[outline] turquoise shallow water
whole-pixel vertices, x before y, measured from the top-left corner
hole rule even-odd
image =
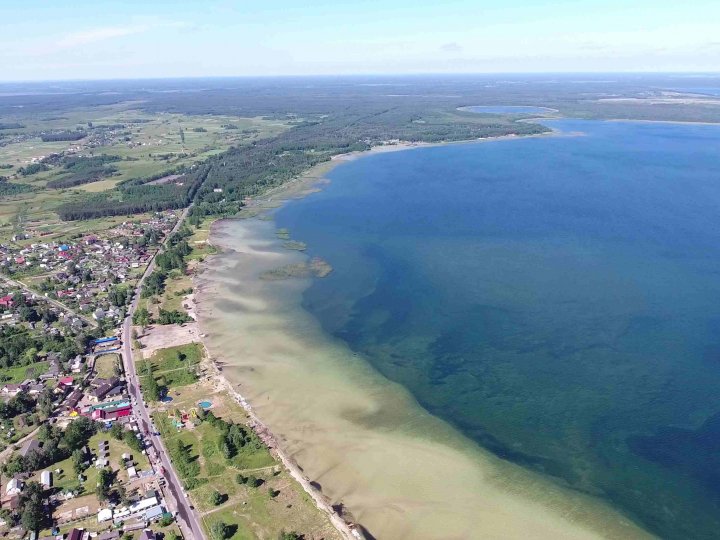
[[[720,391],[720,126],[562,120],[546,123],[565,132],[584,132],[584,136],[539,138],[444,146],[370,156],[336,167],[325,190],[285,206],[276,215],[278,227],[290,228],[293,238],[309,243],[308,253],[326,258],[336,271],[315,283],[304,293],[304,305],[328,331],[367,358],[381,373],[407,387],[422,405],[498,455],[541,473],[564,485],[606,499],[652,531],[666,538],[716,538],[720,529]]]

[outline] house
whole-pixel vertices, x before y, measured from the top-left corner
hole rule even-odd
[[[13,307],[14,303],[14,299],[12,295],[5,295],[7,296],[0,297],[0,307],[2,307],[6,309],[9,309]]]
[[[27,392],[31,395],[38,395],[44,391],[45,387],[45,385],[41,383],[33,383],[27,386]]]
[[[67,377],[63,377],[58,381],[58,385],[64,387],[70,387],[72,386],[74,382],[74,378],[71,376],[65,376]]]
[[[102,400],[117,386],[118,386],[119,380],[117,377],[113,377],[105,383],[99,387],[94,389],[90,394],[90,399],[94,401],[98,402]],[[116,394],[120,392],[115,392]]]
[[[81,355],[77,355],[72,361],[70,364],[70,371],[74,373],[78,373],[81,371],[82,367],[84,361],[82,356]]]
[[[138,538],[140,539],[138,540],[156,540],[156,537],[152,530],[148,529],[144,529],[146,530],[143,530]]]
[[[60,362],[58,357],[53,353],[48,355],[49,366],[47,371],[39,377],[41,380],[54,379],[59,377],[60,371]]]
[[[158,501],[156,497],[151,497],[139,501],[130,505],[129,510],[130,514],[134,514],[146,511],[148,509],[158,505]]]
[[[119,531],[115,530],[113,531],[108,531],[103,533],[98,536],[96,540],[116,540],[120,538],[120,534]]]
[[[50,489],[53,485],[52,473],[51,472],[46,470],[41,473],[41,483],[45,489]]]
[[[16,396],[21,392],[25,390],[24,384],[7,384],[2,387],[1,393],[5,396],[12,397]]]
[[[6,487],[6,496],[10,497],[13,496],[18,495],[21,493],[24,486],[23,481],[17,478],[12,478],[8,483]]]
[[[65,406],[69,409],[74,409],[82,398],[83,394],[82,389],[78,388],[73,391],[68,397],[65,402]]]
[[[98,522],[100,523],[111,520],[113,516],[113,510],[109,508],[104,508],[99,511],[97,515]]]
[[[40,451],[41,445],[39,441],[35,439],[30,439],[23,444],[19,452],[20,456],[24,458],[32,452],[34,451],[36,452]]]
[[[145,520],[149,522],[156,520],[161,518],[164,512],[163,508],[159,504],[145,511]]]
[[[67,540],[84,540],[84,531],[81,529],[74,528],[68,533],[67,538]]]

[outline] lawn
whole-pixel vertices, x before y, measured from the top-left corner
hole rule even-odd
[[[29,378],[35,378],[46,371],[47,371],[49,363],[44,361],[42,362],[37,362],[24,366],[18,366],[0,369],[0,382],[7,384],[17,384]]]
[[[149,462],[145,455],[132,451],[125,442],[114,439],[106,432],[100,432],[91,437],[88,444],[91,451],[96,458],[99,441],[106,439],[109,443],[109,456],[110,468],[118,473],[118,480],[123,482],[128,480],[127,474],[120,464],[122,454],[126,453],[131,455],[136,462],[138,470],[149,470]],[[47,467],[47,470],[62,470],[61,474],[53,474],[53,486],[61,490],[75,487],[79,484],[73,468],[72,458],[70,457]],[[86,479],[83,483],[84,490],[83,494],[94,493],[98,475],[98,470],[94,465],[94,457],[93,462],[84,472]],[[39,482],[39,471],[36,478]]]
[[[215,521],[222,521],[231,526],[233,539],[259,538],[276,538],[281,531],[297,531],[309,538],[325,538],[329,540],[339,538],[338,534],[308,496],[271,455],[265,447],[255,449],[248,445],[246,454],[240,453],[232,459],[226,459],[219,447],[220,431],[206,420],[191,428],[185,427],[178,430],[167,417],[177,409],[188,411],[202,400],[211,401],[214,416],[243,425],[247,417],[244,410],[227,393],[216,390],[207,380],[197,384],[177,388],[172,392],[173,402],[162,404],[152,417],[169,449],[179,440],[189,449],[190,458],[196,471],[193,475],[195,485],[189,490],[193,503],[201,513],[204,526],[207,532]],[[238,483],[236,477],[241,472],[246,477],[252,475],[263,481],[257,488]],[[210,495],[216,490],[226,497],[219,506],[213,506]],[[278,493],[274,498],[269,495],[269,487]]]
[[[199,363],[202,358],[203,349],[200,343],[191,343],[183,345],[161,349],[155,352],[149,360],[153,365],[157,373],[161,373],[174,370],[181,368],[186,369]]]
[[[183,345],[161,349],[155,352],[149,359],[138,362],[137,370],[141,375],[141,385],[145,386],[147,382],[146,368],[148,361],[154,368],[153,374],[159,385],[168,389],[189,385],[197,381],[196,367],[202,358],[203,349],[200,343],[191,343]]]
[[[120,356],[116,353],[108,353],[97,357],[95,363],[95,369],[97,376],[105,379],[115,376],[115,366],[119,365],[120,361]]]
[[[166,281],[165,291],[162,298],[160,306],[164,309],[170,311],[176,310],[184,313],[187,311],[183,308],[182,303],[187,291],[192,289],[193,285],[191,277],[186,275],[176,275]]]

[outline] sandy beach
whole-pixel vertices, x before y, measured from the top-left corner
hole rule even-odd
[[[275,224],[268,218],[218,221],[213,227],[211,241],[223,251],[210,259],[196,283],[198,320],[212,358],[221,362],[227,382],[245,397],[285,450],[332,503],[341,505],[376,538],[462,539],[473,538],[644,538],[651,536],[601,501],[561,488],[547,480],[489,454],[441,420],[427,413],[406,390],[382,377],[343,344],[329,338],[310,315],[301,308],[299,300],[310,279],[262,280],[259,276],[268,270],[305,261],[305,254],[285,249],[275,235]],[[329,167],[353,156],[345,156],[252,203],[249,216],[318,189],[317,184]]]

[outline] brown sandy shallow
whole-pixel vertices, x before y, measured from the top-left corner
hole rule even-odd
[[[223,374],[253,406],[287,451],[333,502],[344,504],[359,523],[378,539],[477,539],[646,538],[651,536],[603,502],[559,487],[540,476],[492,456],[446,423],[423,410],[406,390],[384,378],[342,344],[326,336],[315,319],[300,307],[301,295],[310,279],[263,280],[258,277],[268,270],[307,261],[303,253],[283,249],[272,221],[252,219],[220,221],[214,225],[211,240],[224,251],[210,259],[197,282],[198,317],[207,346],[214,358],[224,363]]]

